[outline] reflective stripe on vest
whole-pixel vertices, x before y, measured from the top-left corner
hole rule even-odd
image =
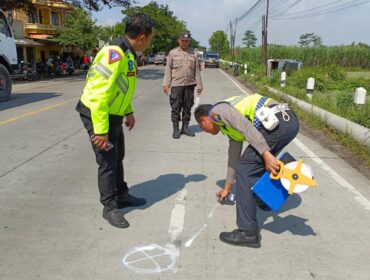
[[[228,98],[221,102],[226,102],[231,105],[244,116],[249,119],[256,128],[260,124],[255,121],[255,111],[264,105],[271,101],[271,99],[258,94],[254,94],[249,96],[236,96]],[[219,125],[220,129],[223,134],[228,136],[237,141],[246,141],[245,137],[236,130],[221,123],[219,123],[210,116],[212,121],[218,125]]]

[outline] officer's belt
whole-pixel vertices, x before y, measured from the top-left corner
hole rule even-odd
[[[286,103],[280,103],[282,104],[278,104],[271,107],[270,108],[272,112],[272,113],[276,115],[277,113],[282,112],[289,110],[290,110],[289,105]]]

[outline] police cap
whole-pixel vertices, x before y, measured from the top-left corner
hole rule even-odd
[[[187,32],[180,32],[178,38],[182,40],[186,39],[184,40],[189,39],[190,41],[191,36],[190,32],[186,31]]]

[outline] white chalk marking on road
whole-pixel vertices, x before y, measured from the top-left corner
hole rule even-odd
[[[173,253],[162,247],[156,244],[152,244],[140,247],[136,247],[132,249],[126,254],[122,260],[122,263],[128,268],[138,273],[159,273],[165,271],[170,270],[174,268],[176,263],[176,257]],[[151,268],[140,267],[140,263],[145,264],[143,265],[148,266],[148,261],[154,266]],[[160,263],[164,263],[162,262],[166,263],[162,267]],[[153,254],[150,253],[153,252]]]
[[[128,268],[138,273],[157,273],[169,270],[173,270],[174,274],[177,270],[176,263],[180,253],[178,238],[183,231],[185,214],[185,201],[187,194],[186,189],[182,189],[177,195],[175,199],[175,205],[171,213],[170,224],[168,232],[168,236],[169,240],[165,248],[162,247],[156,244],[152,244],[141,247],[136,247],[129,251],[123,258],[122,263]],[[150,261],[154,266],[154,268],[147,268],[138,266],[141,262],[147,265],[147,261]],[[158,262],[161,261],[166,261],[169,265],[162,267]],[[128,260],[129,256],[138,255],[134,260]],[[157,251],[152,255],[150,255],[149,251]]]
[[[242,88],[239,84],[225,73],[224,72],[223,70],[219,69],[220,72],[227,77],[230,81],[234,83],[234,85],[236,85],[241,91],[247,95],[250,95],[251,93],[246,91],[246,90]]]
[[[213,215],[218,206],[222,205],[218,203],[217,203],[211,211],[208,216],[208,218],[212,218]]]
[[[204,224],[200,230],[190,239],[185,243],[185,247],[189,247],[191,246],[193,242],[196,238],[208,225],[206,224]],[[209,214],[208,213],[208,218],[212,218],[215,211],[221,204],[217,203],[213,208]]]
[[[178,239],[183,230],[184,225],[185,211],[185,201],[187,194],[186,189],[182,189],[177,195],[175,201],[175,205],[172,211],[171,215],[169,228],[168,233],[169,240],[166,246],[167,250],[171,251],[173,255],[177,258],[180,256],[180,249]],[[178,268],[174,267],[173,269],[175,273]]]
[[[207,224],[204,224],[200,230],[190,239],[185,243],[185,247],[189,247],[191,246],[193,242],[196,238],[207,226]]]
[[[347,190],[354,195],[354,199],[360,204],[367,210],[370,210],[370,201],[364,196],[354,187],[334,170],[328,165],[320,158],[305,145],[299,140],[297,138],[292,141],[299,147],[299,148],[309,156],[311,157],[311,159],[321,166],[321,168],[328,172],[335,181],[345,189]]]

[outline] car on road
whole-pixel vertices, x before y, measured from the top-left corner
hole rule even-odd
[[[154,64],[157,65],[163,64],[164,60],[164,54],[157,54],[154,58]]]
[[[215,67],[219,67],[219,56],[217,52],[208,52],[204,55],[204,59],[205,67],[209,67],[211,66]]]
[[[151,55],[148,55],[147,59],[147,63],[150,64],[154,64],[154,60],[155,56],[154,54],[149,54]]]

